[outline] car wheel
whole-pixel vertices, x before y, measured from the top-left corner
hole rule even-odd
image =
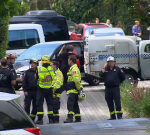
[[[134,84],[137,80],[137,75],[134,71],[126,70],[125,73],[125,82],[132,84]]]

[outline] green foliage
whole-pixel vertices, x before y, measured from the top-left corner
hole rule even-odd
[[[135,20],[140,20],[142,25],[144,25],[142,29],[143,29],[144,32],[148,30],[145,29],[150,25],[150,21],[147,21],[150,19],[150,15],[148,15],[148,12],[150,12],[150,7],[148,6],[150,3],[148,0],[122,0],[54,0],[52,5],[52,9],[65,16],[66,16],[66,18],[71,20],[77,23],[84,23],[91,22],[95,22],[95,18],[97,18],[97,16],[100,20],[100,22],[104,22],[109,18],[114,27],[115,26],[119,20],[123,22],[125,33],[130,35],[131,33],[131,26],[133,26]]]
[[[122,101],[122,105],[124,109],[128,114],[131,117],[145,117],[150,116],[150,91],[149,89],[141,88],[137,88],[136,86],[129,84],[125,83],[121,85],[121,93]]]

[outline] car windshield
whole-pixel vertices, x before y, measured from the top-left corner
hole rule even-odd
[[[112,36],[119,35],[124,36],[125,35],[122,29],[114,28],[105,28],[93,27],[95,28],[91,27],[93,28],[87,28],[86,31],[87,32],[86,36],[88,36],[94,34],[94,36]]]
[[[53,52],[59,45],[60,44],[41,44],[43,45],[38,45],[32,46],[32,47],[28,49],[20,55],[17,59],[18,60],[29,60],[34,58],[35,59],[40,60],[43,55],[49,55],[50,56]]]
[[[92,31],[96,29],[100,29],[100,27],[87,27],[85,30],[85,36],[87,36],[91,35]]]

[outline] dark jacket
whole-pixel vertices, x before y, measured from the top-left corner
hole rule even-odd
[[[120,83],[124,81],[125,79],[125,74],[124,73],[119,67],[115,66],[114,67],[112,70],[108,67],[107,66],[107,70],[103,73],[104,72],[100,72],[100,76],[102,77],[104,81],[104,86],[105,84],[106,88],[117,87],[119,87]]]
[[[15,73],[11,71],[7,68],[1,68],[0,71],[0,90],[1,92],[14,93],[14,91],[12,87],[11,82],[12,81],[16,79],[14,74]]]
[[[37,89],[37,71],[34,71],[31,67],[30,69],[26,71],[24,75],[23,86],[23,90],[26,91],[36,91]]]

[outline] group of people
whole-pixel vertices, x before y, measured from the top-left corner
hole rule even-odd
[[[60,52],[59,52],[57,61],[50,61],[50,57],[47,55],[42,56],[41,61],[41,66],[38,66],[39,62],[35,59],[31,59],[30,62],[30,68],[25,72],[23,77],[22,80],[18,78],[14,69],[13,66],[16,57],[15,56],[11,54],[11,57],[3,58],[1,59],[0,80],[0,91],[3,92],[11,93],[15,94],[15,86],[17,81],[22,81],[25,98],[24,101],[24,108],[27,113],[31,118],[34,122],[37,115],[37,121],[34,123],[39,124],[43,124],[43,118],[44,114],[43,107],[44,99],[45,99],[47,106],[48,113],[47,113],[49,121],[49,123],[59,123],[59,117],[60,101],[61,93],[65,90],[68,96],[67,104],[68,114],[66,120],[64,121],[65,123],[72,122],[75,116],[75,122],[80,122],[81,118],[80,111],[78,103],[78,96],[83,87],[81,83],[81,76],[80,71],[78,67],[80,66],[80,63],[77,57],[77,53],[73,51],[73,46],[71,45],[65,45]],[[30,110],[31,104],[32,102],[32,110]]]
[[[44,114],[43,107],[44,99],[46,100],[49,123],[59,123],[59,117],[60,101],[61,93],[65,90],[68,96],[67,102],[67,106],[68,112],[67,117],[64,123],[68,123],[73,122],[75,116],[75,122],[81,122],[80,109],[78,103],[79,95],[82,91],[83,87],[81,83],[81,76],[79,68],[81,62],[78,60],[77,53],[73,51],[73,45],[67,45],[63,46],[58,55],[57,61],[50,61],[50,57],[47,55],[42,56],[41,61],[41,66],[38,66],[39,62],[35,59],[30,60],[30,67],[24,74],[24,78],[18,78],[14,69],[13,66],[16,57],[12,54],[8,54],[6,58],[1,58],[0,79],[0,92],[15,93],[16,82],[23,82],[23,89],[25,97],[24,104],[24,108],[27,113],[31,118],[34,122],[37,115],[36,124],[43,124],[43,118]],[[120,83],[124,81],[125,77],[124,73],[119,67],[115,66],[115,58],[111,56],[107,58],[107,62],[100,73],[100,76],[103,77],[105,88],[106,86],[105,93],[105,97],[110,113],[110,120],[117,119],[122,119],[122,111],[120,97]],[[31,104],[32,102],[32,110],[30,110]]]
[[[142,33],[140,25],[140,21],[136,20],[135,19],[134,25],[132,27],[132,35],[135,36],[141,37],[142,35]],[[122,22],[123,21],[118,21],[116,25],[116,27],[124,29]],[[109,18],[108,20],[107,18],[106,23],[109,27],[113,27]],[[95,21],[96,24],[100,23],[99,18],[96,18]],[[148,27],[147,30],[150,31],[150,27]],[[149,38],[150,40],[150,35]]]
[[[80,71],[77,65],[77,56],[72,52],[70,52],[72,48],[71,49],[72,45],[64,46],[62,49],[66,48],[66,52],[62,52],[62,50],[59,52],[58,61],[50,61],[50,57],[48,55],[44,55],[41,60],[41,65],[37,70],[38,62],[39,61],[34,60],[30,60],[31,68],[25,72],[23,82],[23,88],[25,95],[25,105],[24,107],[26,111],[34,121],[37,114],[37,119],[36,124],[43,124],[43,117],[44,113],[43,108],[44,98],[46,101],[48,111],[48,115],[49,123],[59,123],[59,119],[60,99],[61,93],[65,90],[68,96],[67,104],[68,114],[66,120],[65,119],[64,123],[73,122],[73,116],[75,116],[75,122],[80,122],[81,120],[80,111],[78,103],[78,95],[79,95],[82,88]],[[33,100],[33,108],[30,114],[30,108],[31,100]]]

